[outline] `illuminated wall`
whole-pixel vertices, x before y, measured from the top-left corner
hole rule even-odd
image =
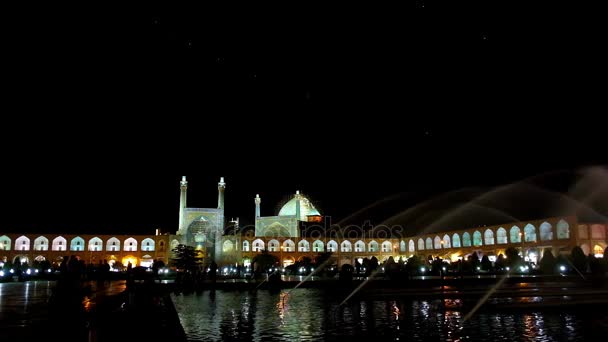
[[[266,217],[257,217],[255,227],[255,235],[262,237],[299,237],[298,221],[295,216],[270,216]]]

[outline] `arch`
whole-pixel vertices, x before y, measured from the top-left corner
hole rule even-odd
[[[593,255],[597,258],[603,258],[604,256],[604,249],[601,245],[597,244],[596,244],[593,249]]]
[[[392,252],[392,243],[389,241],[384,241],[381,246],[382,246],[382,252]]]
[[[85,242],[84,239],[78,236],[75,236],[70,242],[70,251],[84,251]]]
[[[540,240],[543,241],[548,241],[553,240],[553,228],[551,224],[547,222],[543,222],[540,226],[539,228],[540,232]]]
[[[402,240],[400,243],[400,249],[399,247],[400,252],[407,252],[406,246],[406,242]]]
[[[283,258],[283,267],[286,267],[294,264],[295,262],[295,258],[291,256],[288,256]]]
[[[338,250],[338,245],[336,241],[332,240],[330,240],[327,244],[327,251],[330,252],[337,252]]]
[[[429,237],[427,237],[425,241],[425,247],[428,251],[429,250],[433,249],[433,242],[431,238]]]
[[[48,239],[47,238],[43,236],[40,236],[34,240],[34,250],[39,251],[48,251],[49,243]]]
[[[476,230],[473,234],[473,246],[481,246],[482,244],[482,237],[480,232]]]
[[[242,251],[247,252],[249,251],[249,248],[250,244],[248,240],[244,240],[242,244]]]
[[[295,243],[290,239],[288,239],[283,242],[283,251],[288,252],[294,252],[295,250]]]
[[[324,244],[321,240],[317,240],[313,242],[313,252],[323,252],[324,250]]]
[[[179,241],[180,240],[174,239],[170,242],[170,247],[172,251],[180,244]],[[120,243],[118,240],[118,250],[120,250]],[[110,239],[109,241],[108,239],[108,247],[109,245]],[[111,249],[106,249],[109,250]]]
[[[352,250],[352,245],[350,241],[346,240],[344,241],[342,241],[341,247],[341,251],[344,252],[351,252]]]
[[[421,238],[419,238],[418,243],[418,250],[424,250],[425,248],[424,240]]]
[[[501,227],[496,231],[496,236],[497,244],[504,244],[508,243],[507,234],[507,232],[505,228]]]
[[[557,236],[558,239],[569,239],[570,237],[569,225],[565,220],[561,219],[557,224],[556,226]]]
[[[145,267],[152,267],[154,263],[154,260],[152,256],[145,254],[147,255],[142,256],[141,260],[140,261],[140,266]]]
[[[461,246],[460,235],[459,237],[458,233],[454,233],[452,237],[452,246],[455,248],[460,248]]]
[[[487,229],[484,233],[484,244],[487,245],[494,245],[494,233],[491,229]]]
[[[445,248],[451,248],[451,240],[448,234],[445,234],[443,238],[444,243],[443,246]]]
[[[513,226],[510,230],[509,234],[510,236],[510,242],[513,243],[521,243],[521,231],[519,227],[517,226]]]
[[[310,245],[309,241],[305,240],[301,240],[298,244],[298,251],[301,252],[310,252]]]
[[[138,249],[138,244],[137,240],[132,237],[128,238],[124,241],[124,251],[137,251]]]
[[[225,253],[229,253],[233,251],[234,247],[234,243],[230,240],[226,240],[223,242],[222,251]]]
[[[275,239],[270,239],[272,240],[268,241],[268,251],[271,252],[275,252],[279,251],[279,247],[280,245],[279,241]]]
[[[524,241],[527,242],[536,242],[537,240],[536,234],[536,230],[535,226],[531,224],[527,224],[524,228]]]
[[[102,251],[103,242],[102,241],[99,237],[94,237],[90,239],[88,243],[88,250],[91,251]]]
[[[415,245],[414,240],[409,240],[408,247],[408,251],[411,252],[415,252]]]
[[[163,252],[165,247],[164,245],[164,241],[159,241],[159,251]]]
[[[10,250],[11,248],[11,240],[8,236],[4,235],[0,237],[0,250]]]
[[[193,234],[194,242],[195,243],[197,247],[202,247],[206,241],[207,239],[206,233],[201,231],[199,231]]]
[[[20,236],[22,237],[17,238],[15,244],[15,250],[24,251],[29,251],[30,249],[30,239],[25,236]]]
[[[121,262],[123,266],[128,268],[129,262],[133,268],[134,267],[138,265],[138,259],[136,256],[130,255],[126,255],[128,256],[123,257]]]
[[[365,252],[365,243],[362,241],[360,240],[355,243],[355,252]]]
[[[112,237],[106,241],[106,251],[120,251],[121,249],[121,244],[119,239],[115,237]],[[171,241],[171,249],[174,249],[180,243],[176,240]]]
[[[52,247],[51,247],[53,251],[66,251],[67,245],[67,240],[61,236],[59,236],[52,240]]]
[[[462,242],[463,247],[471,247],[471,238],[469,233],[468,232],[464,232],[466,233],[463,233],[462,238],[463,241]]]
[[[15,257],[14,255],[13,262],[14,266],[19,267],[17,266],[25,265],[29,265],[29,259],[27,255],[16,255]]]
[[[141,250],[144,251],[154,251],[155,249],[155,242],[153,239],[149,238],[145,238],[141,243]]]
[[[279,222],[275,222],[271,224],[265,229],[263,236],[268,237],[272,237],[276,238],[281,237],[286,237],[290,236],[289,230],[283,225]]]
[[[379,247],[377,242],[374,240],[373,240],[368,243],[368,251],[371,252],[377,252],[379,251]]]
[[[258,238],[252,242],[252,251],[255,252],[259,252],[263,250],[265,250],[265,245],[264,241]]]
[[[442,241],[440,237],[438,236],[437,235],[434,239],[434,249],[442,249]]]

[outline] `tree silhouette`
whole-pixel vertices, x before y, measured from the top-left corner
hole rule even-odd
[[[314,259],[314,263],[316,268],[328,266],[324,264],[331,258],[332,254],[332,252],[325,252],[318,254]],[[323,269],[319,269],[320,272]]]
[[[266,270],[274,265],[279,262],[278,258],[276,256],[269,254],[268,250],[263,250],[262,253],[258,254],[253,258],[252,262],[255,266],[255,271],[260,272],[265,272]]]
[[[200,266],[202,262],[202,258],[199,252],[194,249],[194,247],[181,244],[178,244],[172,251],[174,256],[170,260],[172,265],[176,267],[178,271],[193,272]]]

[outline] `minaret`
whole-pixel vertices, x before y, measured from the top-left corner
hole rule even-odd
[[[184,222],[184,210],[187,206],[186,202],[187,194],[187,185],[186,176],[182,176],[182,180],[180,182],[180,190],[181,188],[180,196],[179,219],[179,223],[177,235],[181,235],[185,234],[184,227],[183,228]]]
[[[300,195],[300,191],[298,190],[297,189],[295,197],[296,201],[296,209],[295,216],[296,214],[296,219],[300,220],[300,200],[301,196]]]
[[[216,229],[211,234],[210,238],[213,243],[215,247],[215,253],[213,259],[216,263],[222,261],[222,246],[223,242],[222,238],[224,231],[224,193],[226,186],[223,176],[218,183],[218,212],[216,225]]]
[[[224,191],[226,187],[226,183],[224,181],[224,177],[221,177],[219,182],[218,185],[218,209],[224,209]]]
[[[256,208],[255,211],[255,217],[257,218],[261,216],[261,212],[260,208],[261,198],[260,199],[259,194],[256,194],[255,201]]]

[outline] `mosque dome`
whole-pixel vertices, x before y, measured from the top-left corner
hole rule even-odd
[[[298,192],[293,198],[283,205],[279,212],[278,216],[292,216],[296,215],[296,202],[299,195],[300,201],[300,220],[304,221],[308,221],[307,215],[308,216],[322,215],[319,212],[310,201],[309,199],[302,195]]]

